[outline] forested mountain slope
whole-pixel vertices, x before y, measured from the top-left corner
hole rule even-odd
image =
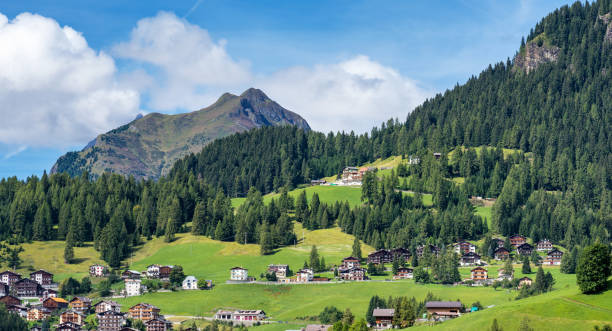
[[[174,115],[167,115],[156,113],[149,114],[130,123],[99,136],[80,152],[71,152],[59,158],[53,167],[51,173],[67,172],[75,177],[86,171],[97,177],[104,172],[109,172],[133,176],[137,178],[148,178],[157,179],[168,172],[176,160],[193,152],[200,151],[203,146],[220,137],[262,126],[271,126],[294,125],[305,130],[310,129],[306,121],[298,115],[285,109],[269,98],[260,90],[251,88],[239,96],[225,93],[211,106],[194,112]]]

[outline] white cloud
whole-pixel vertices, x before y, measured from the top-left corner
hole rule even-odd
[[[19,146],[18,148],[9,152],[4,155],[3,159],[6,160],[7,160],[23,152],[27,149],[27,146]]]
[[[425,100],[431,93],[418,86],[416,82],[402,75],[392,68],[383,65],[364,56],[360,55],[338,63],[325,65],[318,65],[311,68],[297,67],[286,69],[267,77],[262,77],[256,82],[269,96],[285,107],[305,117],[313,129],[326,132],[339,130],[365,132],[391,118],[398,118],[403,121],[408,113],[416,106]]]
[[[154,17],[141,19],[131,33],[130,40],[119,44],[114,47],[114,53],[119,57],[154,66],[161,71],[155,81],[159,83],[147,88],[151,98],[149,106],[157,110],[196,109],[210,103],[212,96],[218,97],[223,91],[247,82],[251,79],[248,63],[233,60],[225,50],[225,40],[214,42],[207,31],[180,18],[172,13],[161,12]]]
[[[62,27],[52,19],[24,12],[11,21],[0,13],[0,45],[4,45],[0,51],[0,124],[0,142],[15,145],[48,146],[63,146],[82,143],[103,132],[126,122],[138,113],[139,97],[138,92],[133,89],[119,87],[115,80],[116,69],[113,58],[103,53],[92,50],[80,33],[67,26]]]

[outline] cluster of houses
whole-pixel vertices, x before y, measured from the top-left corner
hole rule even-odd
[[[535,246],[535,247],[527,242],[526,237],[519,235],[514,235],[509,237],[510,244],[516,251],[519,256],[528,256],[533,253],[534,249],[540,252],[546,252],[546,256],[542,262],[543,265],[560,265],[563,253],[554,247],[552,242],[547,239],[540,240]],[[494,256],[496,260],[504,260],[508,258],[511,252],[504,247],[504,240],[496,238],[492,240],[497,247],[494,252]]]
[[[0,273],[0,296],[4,296],[10,294],[23,299],[45,298],[51,296],[55,296],[57,292],[58,284],[53,282],[53,274],[43,270],[33,271],[29,276],[24,278],[19,274],[9,270],[7,270]]]
[[[162,281],[168,281],[171,273],[174,266],[153,264],[146,267],[146,271],[140,272],[133,270],[126,270],[121,275],[125,285],[123,294],[128,297],[141,295],[148,289],[142,282],[142,278],[151,279],[158,279]],[[194,276],[191,275],[184,278],[182,282],[182,290],[198,290],[198,279]],[[206,280],[207,288],[212,288],[212,280]]]
[[[461,316],[464,307],[460,301],[428,301],[425,305],[427,312],[428,320],[441,321],[454,318]],[[395,316],[395,309],[389,308],[375,308],[372,313],[375,323],[371,327],[378,330],[389,329],[393,327],[393,320]]]
[[[32,305],[28,308],[23,307],[20,299],[9,295],[0,298],[0,303],[5,304],[8,310],[19,315],[26,320],[34,322],[45,320],[53,315],[58,316],[58,323],[54,328],[61,331],[79,331],[83,329],[88,314],[95,313],[98,325],[97,331],[136,331],[136,329],[127,327],[126,323],[128,318],[141,320],[145,326],[147,331],[164,331],[172,329],[172,324],[164,319],[160,313],[160,309],[150,304],[140,303],[130,307],[127,313],[121,313],[121,306],[117,302],[104,300],[92,305],[91,299],[77,296],[68,301],[62,298],[54,297],[47,298],[40,304]]]

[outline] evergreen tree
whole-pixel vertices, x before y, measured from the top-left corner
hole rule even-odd
[[[361,244],[358,238],[356,237],[355,236],[352,248],[352,254],[351,256],[356,258],[360,260],[362,260],[362,257]]]
[[[260,229],[260,241],[259,239],[260,247],[260,254],[263,255],[267,255],[272,253],[274,248],[273,241],[269,228],[268,224],[264,222],[264,223]]]
[[[531,269],[529,259],[526,255],[523,257],[522,266],[522,273],[525,274],[529,274],[531,273]]]
[[[64,261],[69,264],[73,262],[74,258],[74,251],[72,242],[68,241],[66,241],[64,252]]]
[[[514,270],[512,262],[512,258],[509,256],[506,260],[505,264],[504,265],[504,275],[511,276],[514,274]]]
[[[316,272],[320,271],[320,265],[319,267],[320,259],[316,245],[313,245],[311,249],[309,260],[309,264],[313,271]]]
[[[191,233],[197,235],[206,235],[206,207],[203,201],[199,201],[196,205],[193,216],[192,222],[192,226]]]
[[[490,331],[503,331],[503,329],[502,327],[498,325],[497,319],[494,319],[490,328]]]
[[[610,250],[608,246],[600,243],[596,243],[583,249],[580,255],[576,269],[577,283],[583,293],[587,294],[596,293],[605,290],[607,287],[607,280],[611,272]]]
[[[576,247],[574,247],[569,254],[565,253],[562,258],[560,271],[563,273],[570,274],[574,274],[576,271],[576,267],[578,256],[578,252]]]

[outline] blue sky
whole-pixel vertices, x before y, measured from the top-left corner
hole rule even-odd
[[[0,125],[0,177],[39,175],[66,151],[79,149],[97,135],[124,123],[137,114],[154,111],[172,113],[194,110],[208,105],[224,91],[238,93],[250,86],[260,87],[282,105],[301,114],[317,130],[352,130],[362,132],[390,117],[404,118],[412,108],[429,96],[463,82],[489,65],[513,56],[523,36],[544,16],[569,1],[224,1],[59,1],[20,1],[0,4],[0,13],[8,19],[4,26],[0,18],[0,42],[18,45],[15,52],[0,48],[0,64],[22,69],[7,74],[10,85],[0,97],[0,115],[8,121]],[[72,88],[74,77],[64,85],[57,83],[73,73],[79,74],[78,85],[87,88]],[[59,38],[45,46],[16,41],[38,39]],[[21,58],[40,64],[35,73],[28,71],[28,64],[20,65]],[[348,112],[361,114],[359,121],[345,121]],[[63,28],[68,27],[81,35],[81,41]],[[18,16],[25,12],[37,14],[33,17]],[[66,42],[70,52],[58,46]],[[171,35],[164,32],[171,28],[177,28]],[[46,120],[58,125],[41,125]]]

